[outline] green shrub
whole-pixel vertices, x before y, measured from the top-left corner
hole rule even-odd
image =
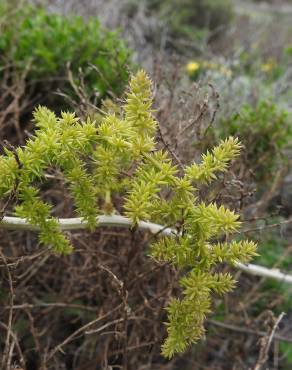
[[[195,29],[199,30],[208,29],[214,31],[229,24],[233,17],[233,13],[232,2],[229,0],[164,0],[160,1],[154,0],[148,0],[149,9],[160,12],[166,24],[174,36],[180,35],[183,36],[187,36],[193,38]]]
[[[97,101],[104,97],[108,90],[118,95],[122,90],[128,78],[127,66],[130,62],[130,54],[124,43],[118,36],[117,32],[111,32],[102,28],[98,20],[94,18],[85,20],[81,17],[73,15],[69,17],[50,13],[42,8],[34,7],[28,5],[12,11],[8,3],[2,3],[1,9],[0,66],[0,72],[7,66],[12,66],[14,74],[21,75],[27,70],[26,81],[29,91],[34,91],[33,95],[48,94],[50,99],[45,102],[58,109],[56,98],[51,92],[59,89],[68,94],[72,94],[73,90],[67,79],[67,64],[69,64],[75,78],[81,69],[87,93],[90,96],[96,96]]]
[[[247,105],[243,106],[239,114],[237,113],[228,118],[222,119],[219,125],[219,137],[225,137],[229,135],[236,135],[241,139],[246,149],[247,160],[250,167],[255,173],[257,180],[261,181],[269,177],[275,167],[283,157],[283,150],[291,140],[292,132],[292,121],[291,114],[285,110],[279,109],[275,103],[268,101],[261,101],[254,107]]]

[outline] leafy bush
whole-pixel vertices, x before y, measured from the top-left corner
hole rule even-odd
[[[11,200],[16,196],[19,201],[15,209],[17,215],[24,218],[40,231],[40,241],[59,253],[69,253],[73,249],[62,231],[57,219],[51,215],[52,206],[41,198],[39,185],[46,182],[46,169],[57,168],[62,174],[71,194],[78,215],[93,229],[97,224],[97,216],[102,213],[111,214],[118,212],[127,216],[135,227],[142,221],[158,222],[173,228],[174,235],[158,237],[150,247],[150,255],[154,259],[172,264],[180,273],[180,285],[183,291],[182,297],[172,299],[167,307],[169,321],[167,325],[168,337],[163,347],[163,354],[167,357],[172,357],[174,353],[184,351],[188,345],[198,340],[204,332],[204,318],[211,308],[211,293],[223,294],[232,289],[235,282],[230,274],[214,271],[216,266],[224,262],[234,265],[239,261],[247,262],[255,253],[255,243],[246,241],[228,241],[221,238],[239,229],[238,215],[226,208],[213,203],[207,204],[198,197],[197,188],[203,184],[208,184],[216,178],[218,172],[225,172],[230,161],[239,154],[240,145],[237,139],[229,138],[204,155],[200,164],[194,163],[179,169],[171,160],[167,151],[157,150],[155,140],[157,123],[152,115],[151,83],[142,70],[131,80],[122,115],[107,113],[98,126],[89,120],[82,122],[72,113],[63,113],[59,119],[48,108],[38,108],[34,115],[36,127],[35,135],[28,140],[25,147],[19,147],[14,151],[6,149],[5,154],[0,157],[0,198]],[[119,194],[122,206],[114,206],[114,200]]]
[[[272,171],[282,158],[283,150],[291,140],[292,132],[291,114],[285,110],[279,109],[275,103],[268,101],[260,101],[256,106],[246,105],[242,108],[239,114],[237,113],[228,118],[222,119],[219,125],[219,137],[225,137],[225,135],[237,135],[242,141],[246,148],[247,160],[251,169],[253,169],[257,179],[261,181],[269,177]]]
[[[98,102],[106,95],[107,91],[117,94],[122,90],[128,78],[127,66],[130,62],[128,50],[122,40],[118,38],[117,32],[111,32],[102,28],[98,20],[94,18],[85,20],[81,17],[73,15],[69,17],[50,13],[42,8],[30,6],[23,6],[12,10],[8,2],[3,2],[1,8],[0,69],[3,78],[5,68],[12,69],[11,73],[26,76],[26,94],[31,91],[35,105],[37,97],[44,94],[48,96],[46,102],[56,109],[60,110],[56,96],[52,95],[52,91],[59,89],[70,95],[75,93],[67,78],[67,66],[68,62],[75,79],[81,70],[82,77],[87,94],[95,97]]]
[[[179,35],[194,38],[194,29],[208,29],[212,31],[218,31],[219,28],[227,26],[231,21],[233,17],[232,1],[228,0],[168,0],[159,1],[155,0],[148,0],[149,8],[155,11],[159,11],[162,15],[162,18],[166,21],[167,25],[174,36]]]

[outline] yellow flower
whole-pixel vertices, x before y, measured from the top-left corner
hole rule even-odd
[[[187,71],[190,75],[194,74],[199,71],[200,67],[200,63],[196,62],[190,62],[186,65],[186,69]]]
[[[261,66],[261,71],[266,73],[270,73],[274,68],[275,67],[275,63],[272,61],[268,61],[270,62],[263,63]]]

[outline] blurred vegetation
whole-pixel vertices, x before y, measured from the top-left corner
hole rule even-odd
[[[229,117],[222,119],[218,125],[218,136],[221,137],[235,136],[240,138],[245,147],[247,157],[247,161],[255,175],[257,181],[262,182],[270,178],[277,165],[279,166],[281,160],[284,160],[283,155],[283,151],[288,144],[291,143],[292,135],[292,116],[288,111],[279,109],[275,102],[266,101],[259,101],[255,107],[248,105],[243,106],[239,113],[235,113]]]
[[[59,90],[71,96],[76,94],[71,82],[79,86],[78,75],[81,79],[87,95],[97,104],[108,94],[120,95],[128,78],[128,68],[130,64],[130,51],[119,37],[117,32],[109,31],[101,27],[99,20],[94,17],[86,20],[79,16],[73,15],[64,16],[50,13],[43,8],[29,5],[18,7],[7,1],[2,1],[0,5],[0,25],[1,29],[0,48],[0,77],[5,78],[7,71],[20,76],[25,75],[26,89],[38,96],[46,97],[45,103],[55,109],[60,110],[59,104],[65,100],[54,95],[54,91]],[[72,75],[72,82],[68,81],[68,69]]]
[[[197,38],[205,35],[205,31],[210,31],[219,34],[230,25],[234,15],[233,12],[232,0],[151,0],[147,0],[148,8],[150,12],[158,12],[172,36],[177,37],[186,37],[193,40]]]

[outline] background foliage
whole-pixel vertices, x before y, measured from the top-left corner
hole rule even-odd
[[[7,125],[10,119],[16,128],[17,134],[21,136],[19,126],[23,126],[35,106],[40,103],[44,103],[59,113],[63,109],[72,109],[73,102],[78,102],[81,111],[86,101],[94,106],[99,106],[105,97],[119,95],[123,90],[129,75],[128,70],[130,66],[130,51],[118,35],[117,31],[110,31],[101,26],[97,18],[92,17],[85,21],[80,15],[61,15],[50,12],[44,8],[26,4],[22,6],[4,1],[0,5],[1,18],[0,23],[1,30],[0,49],[0,71],[1,83],[0,88],[2,97],[0,103],[2,112],[0,119],[1,126]],[[10,106],[18,106],[18,115],[12,110]]]

